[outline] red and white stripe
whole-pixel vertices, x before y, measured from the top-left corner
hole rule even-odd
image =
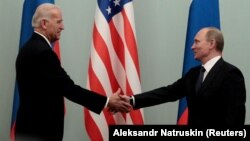
[[[122,11],[114,16],[109,24],[97,6],[93,32],[91,52],[88,71],[87,88],[109,97],[121,87],[123,93],[130,96],[134,94],[141,93],[141,84],[139,64],[137,49],[134,19],[133,7],[132,2],[128,2],[124,7]],[[143,109],[135,110],[127,114],[123,113],[118,113],[114,114],[109,113],[106,109],[99,115],[92,112],[87,109],[84,109],[85,120],[85,124],[87,132],[89,136],[92,141],[109,141],[108,125],[127,124],[144,124]]]

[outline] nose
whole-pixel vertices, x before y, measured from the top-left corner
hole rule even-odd
[[[195,46],[195,44],[192,44],[191,49],[194,50]]]
[[[62,23],[60,27],[61,30],[64,30],[64,24]]]

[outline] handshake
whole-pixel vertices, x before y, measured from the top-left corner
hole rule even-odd
[[[107,105],[109,113],[110,112],[115,113],[120,112],[125,113],[130,112],[133,108],[133,107],[130,103],[130,97],[126,95],[121,94],[121,90],[119,88],[113,95],[109,97],[108,105]]]

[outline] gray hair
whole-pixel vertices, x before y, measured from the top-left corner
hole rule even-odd
[[[51,10],[56,9],[60,9],[59,7],[53,4],[49,3],[45,3],[40,5],[39,5],[36,10],[32,18],[32,27],[37,28],[35,27],[39,27],[41,21],[45,19],[48,20],[51,18],[52,14]]]
[[[207,28],[208,30],[206,35],[207,41],[214,40],[215,40],[215,41],[217,45],[216,47],[217,49],[218,50],[222,52],[224,47],[224,38],[222,33],[218,28],[214,27],[209,27]]]

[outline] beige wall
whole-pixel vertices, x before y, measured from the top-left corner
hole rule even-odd
[[[151,90],[157,87],[170,84],[181,77],[188,12],[190,1],[186,0],[134,0],[134,6],[137,37],[141,72],[142,86],[143,91]],[[61,49],[62,65],[74,81],[85,88],[86,83],[87,69],[90,50],[92,30],[96,4],[96,0],[74,0],[74,2],[67,0],[55,0],[58,5],[62,8],[64,15],[65,32],[63,31],[60,43]],[[2,0],[0,3],[0,89],[0,141],[9,141],[9,132],[12,109],[14,84],[15,82],[15,59],[17,54],[20,34],[20,24],[22,12],[22,0]],[[242,71],[245,77],[247,91],[250,91],[250,67],[249,63],[250,57],[249,53],[250,51],[250,0],[220,0],[221,28],[225,37],[225,44],[224,59],[239,67]],[[73,141],[88,140],[86,134],[84,124],[82,121],[84,117],[82,107],[67,100],[67,114],[65,122],[65,126],[64,141]],[[144,110],[146,124],[175,124],[177,115],[178,102],[174,102],[146,108]],[[247,111],[246,124],[250,124],[250,114],[249,110],[250,102],[249,94],[247,92]]]

